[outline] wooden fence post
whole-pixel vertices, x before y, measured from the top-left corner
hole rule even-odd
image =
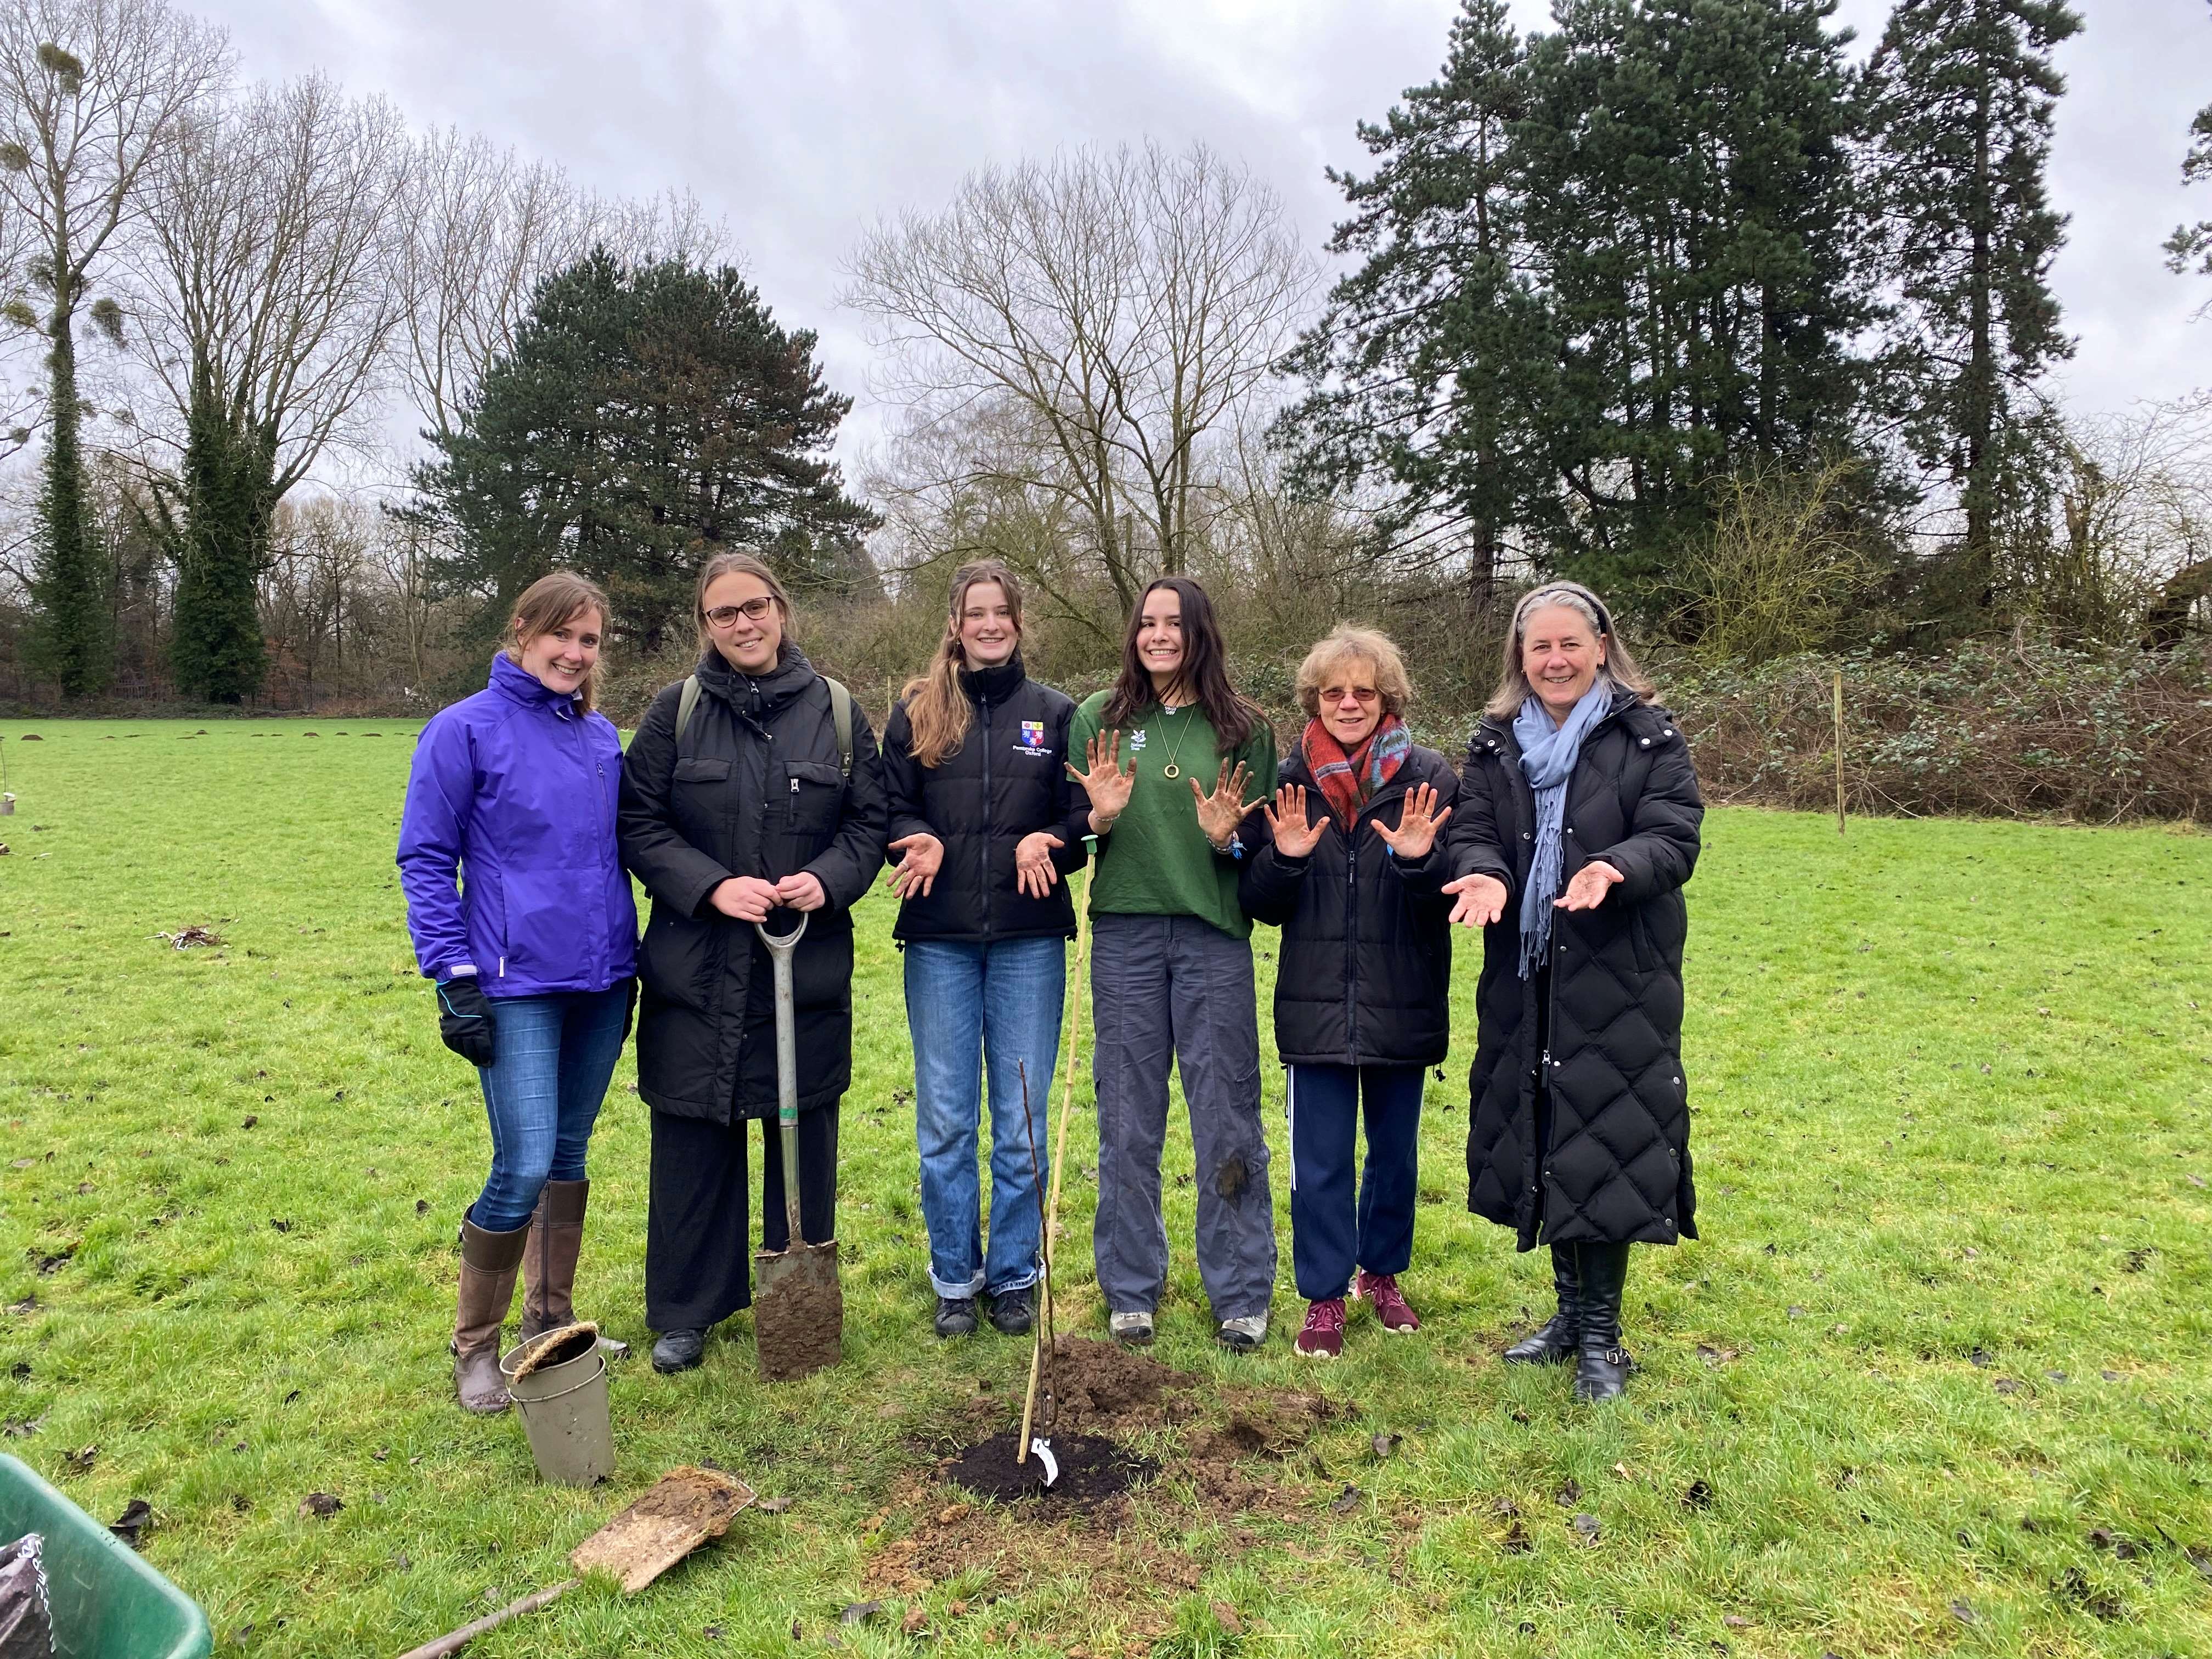
[[[1839,836],[1845,834],[1846,810],[1844,752],[1844,749],[1843,672],[1838,668],[1833,675],[1833,711],[1836,763],[1836,808]]]

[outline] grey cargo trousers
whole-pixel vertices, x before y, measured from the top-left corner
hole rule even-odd
[[[1261,1095],[1255,988],[1250,945],[1196,917],[1104,914],[1092,918],[1091,975],[1096,1026],[1094,1069],[1099,1142],[1098,1205],[1093,1231],[1097,1274],[1109,1311],[1153,1311],[1166,1282],[1170,1250],[1162,1210],[1161,1164],[1168,1116],[1170,1062],[1178,1064],[1191,1127],[1197,1175],[1196,1257],[1216,1321],[1267,1313],[1278,1265]]]

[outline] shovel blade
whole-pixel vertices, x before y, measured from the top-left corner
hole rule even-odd
[[[743,1480],[720,1471],[684,1465],[669,1472],[626,1510],[579,1545],[569,1558],[577,1572],[605,1571],[615,1577],[626,1594],[635,1594],[707,1540],[721,1536],[737,1513],[755,1501],[753,1489]]]
[[[767,1381],[798,1380],[841,1361],[843,1309],[836,1240],[756,1255],[755,1330],[761,1376]]]

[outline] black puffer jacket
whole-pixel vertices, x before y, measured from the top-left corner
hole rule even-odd
[[[1431,1065],[1443,1061],[1449,1048],[1449,899],[1443,896],[1449,821],[1425,859],[1400,860],[1370,825],[1378,819],[1395,830],[1407,791],[1424,782],[1437,790],[1439,811],[1453,805],[1459,787],[1448,762],[1436,751],[1415,746],[1389,784],[1372,795],[1354,826],[1345,826],[1316,786],[1301,750],[1279,765],[1279,783],[1306,787],[1309,821],[1328,815],[1332,820],[1312,853],[1303,860],[1286,857],[1274,847],[1263,811],[1249,814],[1239,833],[1250,851],[1240,872],[1240,903],[1249,916],[1282,929],[1274,999],[1276,1039],[1281,1059],[1288,1064]]]
[[[833,1103],[849,1085],[854,953],[851,912],[880,869],[886,816],[880,762],[864,714],[854,708],[851,777],[842,777],[829,689],[797,648],[787,644],[778,668],[757,680],[735,672],[711,649],[697,668],[702,692],[679,746],[674,732],[681,684],[657,694],[627,751],[617,823],[623,861],[652,894],[651,915],[638,950],[641,991],[636,1036],[640,1095],[658,1112],[719,1121],[775,1115],[777,1102],[772,960],[751,925],[720,915],[707,901],[720,881],[740,874],[773,881],[805,870],[819,879],[829,903],[810,915],[793,965],[800,1109]],[[787,932],[796,915],[772,909],[769,926]]]
[[[1451,875],[1488,872],[1504,882],[1510,896],[1502,920],[1486,929],[1468,1154],[1471,1211],[1516,1230],[1521,1249],[1542,1243],[1642,1241],[1668,1243],[1696,1235],[1686,1087],[1680,1051],[1686,913],[1681,890],[1698,859],[1703,806],[1688,748],[1673,717],[1623,691],[1585,740],[1568,787],[1563,886],[1584,863],[1603,859],[1626,877],[1594,911],[1554,911],[1548,972],[1525,981],[1518,976],[1518,909],[1533,857],[1534,801],[1510,722],[1486,716],[1475,729],[1463,767],[1457,810],[1446,831]],[[1549,1147],[1538,1139],[1539,1078],[1548,1066]],[[1549,1009],[1538,1008],[1539,985],[1548,985]],[[1548,1048],[1538,1033],[1548,1013]]]
[[[1023,837],[1046,830],[1063,841],[1053,860],[1063,875],[1083,866],[1089,804],[1066,773],[1068,730],[1076,706],[1065,694],[1027,678],[1018,655],[1006,665],[960,676],[970,703],[970,726],[960,748],[933,769],[921,766],[912,755],[912,731],[904,703],[895,706],[886,722],[883,753],[892,841],[919,833],[934,834],[945,845],[945,859],[928,895],[903,902],[894,931],[896,938],[981,944],[998,939],[1074,934],[1074,915],[1064,880],[1041,900],[1022,893],[1016,885],[1014,854]]]

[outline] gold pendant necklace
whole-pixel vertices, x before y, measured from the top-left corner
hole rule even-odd
[[[1182,745],[1188,732],[1190,722],[1187,720],[1164,769],[1163,776],[1170,781],[1179,778],[1181,775],[1176,763]],[[1182,709],[1170,709],[1163,703],[1163,714],[1182,712],[1192,705],[1183,705]]]

